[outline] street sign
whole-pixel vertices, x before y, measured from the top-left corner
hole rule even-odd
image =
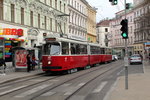
[[[125,56],[124,59],[124,66],[129,66],[129,61],[127,56]]]

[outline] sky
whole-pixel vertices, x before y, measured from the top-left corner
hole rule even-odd
[[[111,18],[115,17],[115,13],[119,11],[124,9],[124,0],[118,0],[118,4],[116,5],[110,5],[112,4],[108,1],[110,0],[85,0],[93,7],[94,7],[98,8],[96,16],[96,22],[100,22],[99,21],[107,18],[111,19]],[[126,0],[127,3],[133,3],[133,0]]]

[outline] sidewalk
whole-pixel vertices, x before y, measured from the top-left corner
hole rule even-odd
[[[39,69],[36,65],[36,69],[34,71],[26,72],[15,72],[15,69],[12,67],[9,68],[11,69],[7,69],[5,74],[0,74],[0,83],[5,83],[9,81],[21,78],[32,76],[43,73],[42,69],[41,68]]]
[[[148,61],[144,61],[143,68],[144,66],[144,74],[139,74],[129,75],[128,78],[128,90],[125,90],[125,78],[126,77],[122,76],[117,79],[116,85],[115,83],[111,90],[109,94],[108,92],[108,96],[103,100],[150,100],[150,62]]]

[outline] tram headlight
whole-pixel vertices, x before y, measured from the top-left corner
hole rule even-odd
[[[48,64],[51,64],[51,61],[48,61]]]

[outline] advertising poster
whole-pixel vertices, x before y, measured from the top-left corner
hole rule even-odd
[[[15,55],[15,62],[16,68],[27,68],[27,61],[26,57],[28,53],[28,51],[24,50],[16,50]]]

